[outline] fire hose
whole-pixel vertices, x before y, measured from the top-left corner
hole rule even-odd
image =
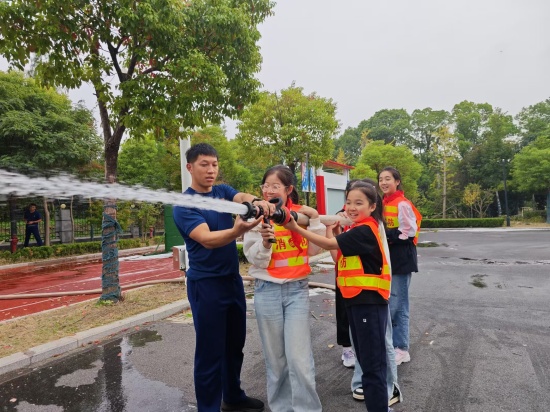
[[[101,294],[103,289],[99,288],[99,289],[84,290],[80,291],[64,292],[37,293],[31,294],[22,294],[0,295],[0,300],[30,299],[39,298],[48,298],[72,296],[96,294]],[[185,283],[185,277],[179,277],[174,279],[157,280],[135,283],[122,286],[123,290],[126,290],[139,287],[165,283]],[[309,287],[318,287],[335,290],[335,286],[328,284],[316,282],[309,282]],[[242,276],[243,281],[253,281],[255,278],[248,276]]]

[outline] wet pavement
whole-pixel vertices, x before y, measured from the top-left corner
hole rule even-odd
[[[100,259],[95,261],[73,262],[54,265],[44,264],[46,265],[10,270],[4,270],[0,278],[0,295],[25,294],[45,294],[55,292],[66,292],[101,289],[102,264]],[[172,255],[168,253],[148,256],[133,256],[121,257],[119,263],[119,277],[121,286],[124,290],[125,285],[153,280],[174,279],[181,276],[180,270],[173,270]],[[97,299],[101,294],[94,294],[57,297],[49,297],[0,300],[0,321],[11,319],[91,299]]]
[[[436,246],[419,248],[420,273],[414,275],[411,287],[411,362],[399,366],[399,378],[404,394],[404,402],[395,406],[395,412],[475,412],[511,411],[540,412],[549,410],[550,397],[550,231],[477,231],[442,230],[422,233],[420,241],[431,242]],[[190,316],[184,313],[131,330],[109,341],[86,349],[82,348],[52,360],[0,376],[0,411],[48,412],[67,411],[142,411],[159,412],[196,410],[192,375],[193,371],[194,331]],[[311,290],[311,327],[316,365],[318,391],[325,411],[365,411],[364,404],[353,400],[349,388],[352,371],[343,367],[340,360],[341,348],[336,345],[333,292],[317,288]],[[248,332],[242,376],[243,386],[247,393],[265,400],[265,370],[252,302],[249,301]],[[332,283],[335,276],[330,265],[317,265],[312,281]]]

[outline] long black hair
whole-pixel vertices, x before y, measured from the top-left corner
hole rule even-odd
[[[370,204],[376,205],[375,210],[371,214],[372,217],[378,221],[384,222],[382,211],[382,202],[375,185],[362,179],[353,183],[348,193],[353,190],[358,190],[362,192],[367,198]],[[371,178],[367,180],[372,181]]]
[[[285,187],[293,186],[293,190],[288,196],[294,204],[299,204],[299,196],[296,190],[296,179],[293,173],[290,168],[284,165],[277,165],[268,169],[264,174],[262,181],[262,185],[264,184],[267,178],[271,175],[276,174],[279,179]]]
[[[385,171],[387,171],[391,173],[394,179],[399,181],[399,183],[397,186],[397,190],[403,191],[402,190],[402,181],[401,176],[399,172],[396,168],[389,166],[381,170],[381,171],[378,175],[378,179],[380,178],[380,174]]]

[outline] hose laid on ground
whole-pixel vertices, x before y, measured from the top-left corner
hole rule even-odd
[[[89,290],[66,292],[53,292],[47,293],[25,294],[0,295],[0,300],[20,299],[43,298],[73,296],[79,295],[100,294],[102,293],[102,289],[93,289]],[[157,284],[164,283],[180,283],[185,282],[185,277],[178,277],[180,278],[161,280],[154,280],[130,284],[121,286],[123,290],[144,286]]]
[[[327,284],[326,283],[312,282],[310,280],[309,285],[309,287],[319,287],[328,289],[335,290],[335,285]],[[242,276],[243,280],[253,281],[256,278],[249,276]]]
[[[58,297],[73,296],[95,294],[101,294],[103,289],[93,289],[89,290],[66,292],[53,292],[47,293],[25,294],[0,295],[0,300],[28,299],[39,298],[47,298]],[[165,283],[180,283],[185,282],[185,277],[178,277],[180,278],[161,280],[155,280],[125,285],[121,286],[123,290],[144,286]],[[318,287],[335,290],[335,285],[309,281],[309,287]],[[252,281],[256,278],[249,276],[242,276],[242,279],[246,281]]]

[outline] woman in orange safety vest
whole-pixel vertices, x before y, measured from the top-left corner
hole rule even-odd
[[[391,318],[393,329],[393,344],[395,348],[396,365],[410,361],[409,344],[409,289],[413,271],[418,273],[417,254],[416,246],[421,219],[421,215],[411,202],[405,197],[401,184],[401,177],[398,171],[392,167],[386,167],[379,173],[379,187],[383,194],[383,213],[386,225],[386,234],[389,246],[392,271],[392,279],[390,305]]]
[[[387,365],[385,335],[388,318],[388,300],[390,295],[391,273],[378,229],[382,216],[381,209],[376,207],[378,194],[374,186],[363,182],[356,182],[350,189],[346,197],[346,214],[353,223],[348,231],[335,236],[333,231],[339,232],[339,223],[327,226],[326,237],[309,232],[299,227],[294,220],[284,226],[298,233],[310,241],[331,252],[338,264],[337,284],[344,298],[357,359],[363,371],[362,380],[365,405],[369,412],[388,412],[388,394],[386,381]]]
[[[248,273],[256,278],[255,285],[254,302],[257,322],[262,343],[267,373],[267,392],[269,408],[273,411],[321,411],[322,407],[316,390],[315,371],[310,332],[310,310],[308,276],[311,271],[309,264],[309,256],[319,253],[320,249],[295,232],[272,222],[260,225],[254,230],[245,233],[243,245],[244,253],[251,265]],[[298,205],[298,195],[295,189],[294,174],[287,166],[279,165],[271,168],[264,175],[261,186],[263,199],[268,200],[280,198],[288,209],[296,211],[309,217],[309,225],[306,231],[324,234],[327,228],[320,222],[318,212],[313,208]]]

